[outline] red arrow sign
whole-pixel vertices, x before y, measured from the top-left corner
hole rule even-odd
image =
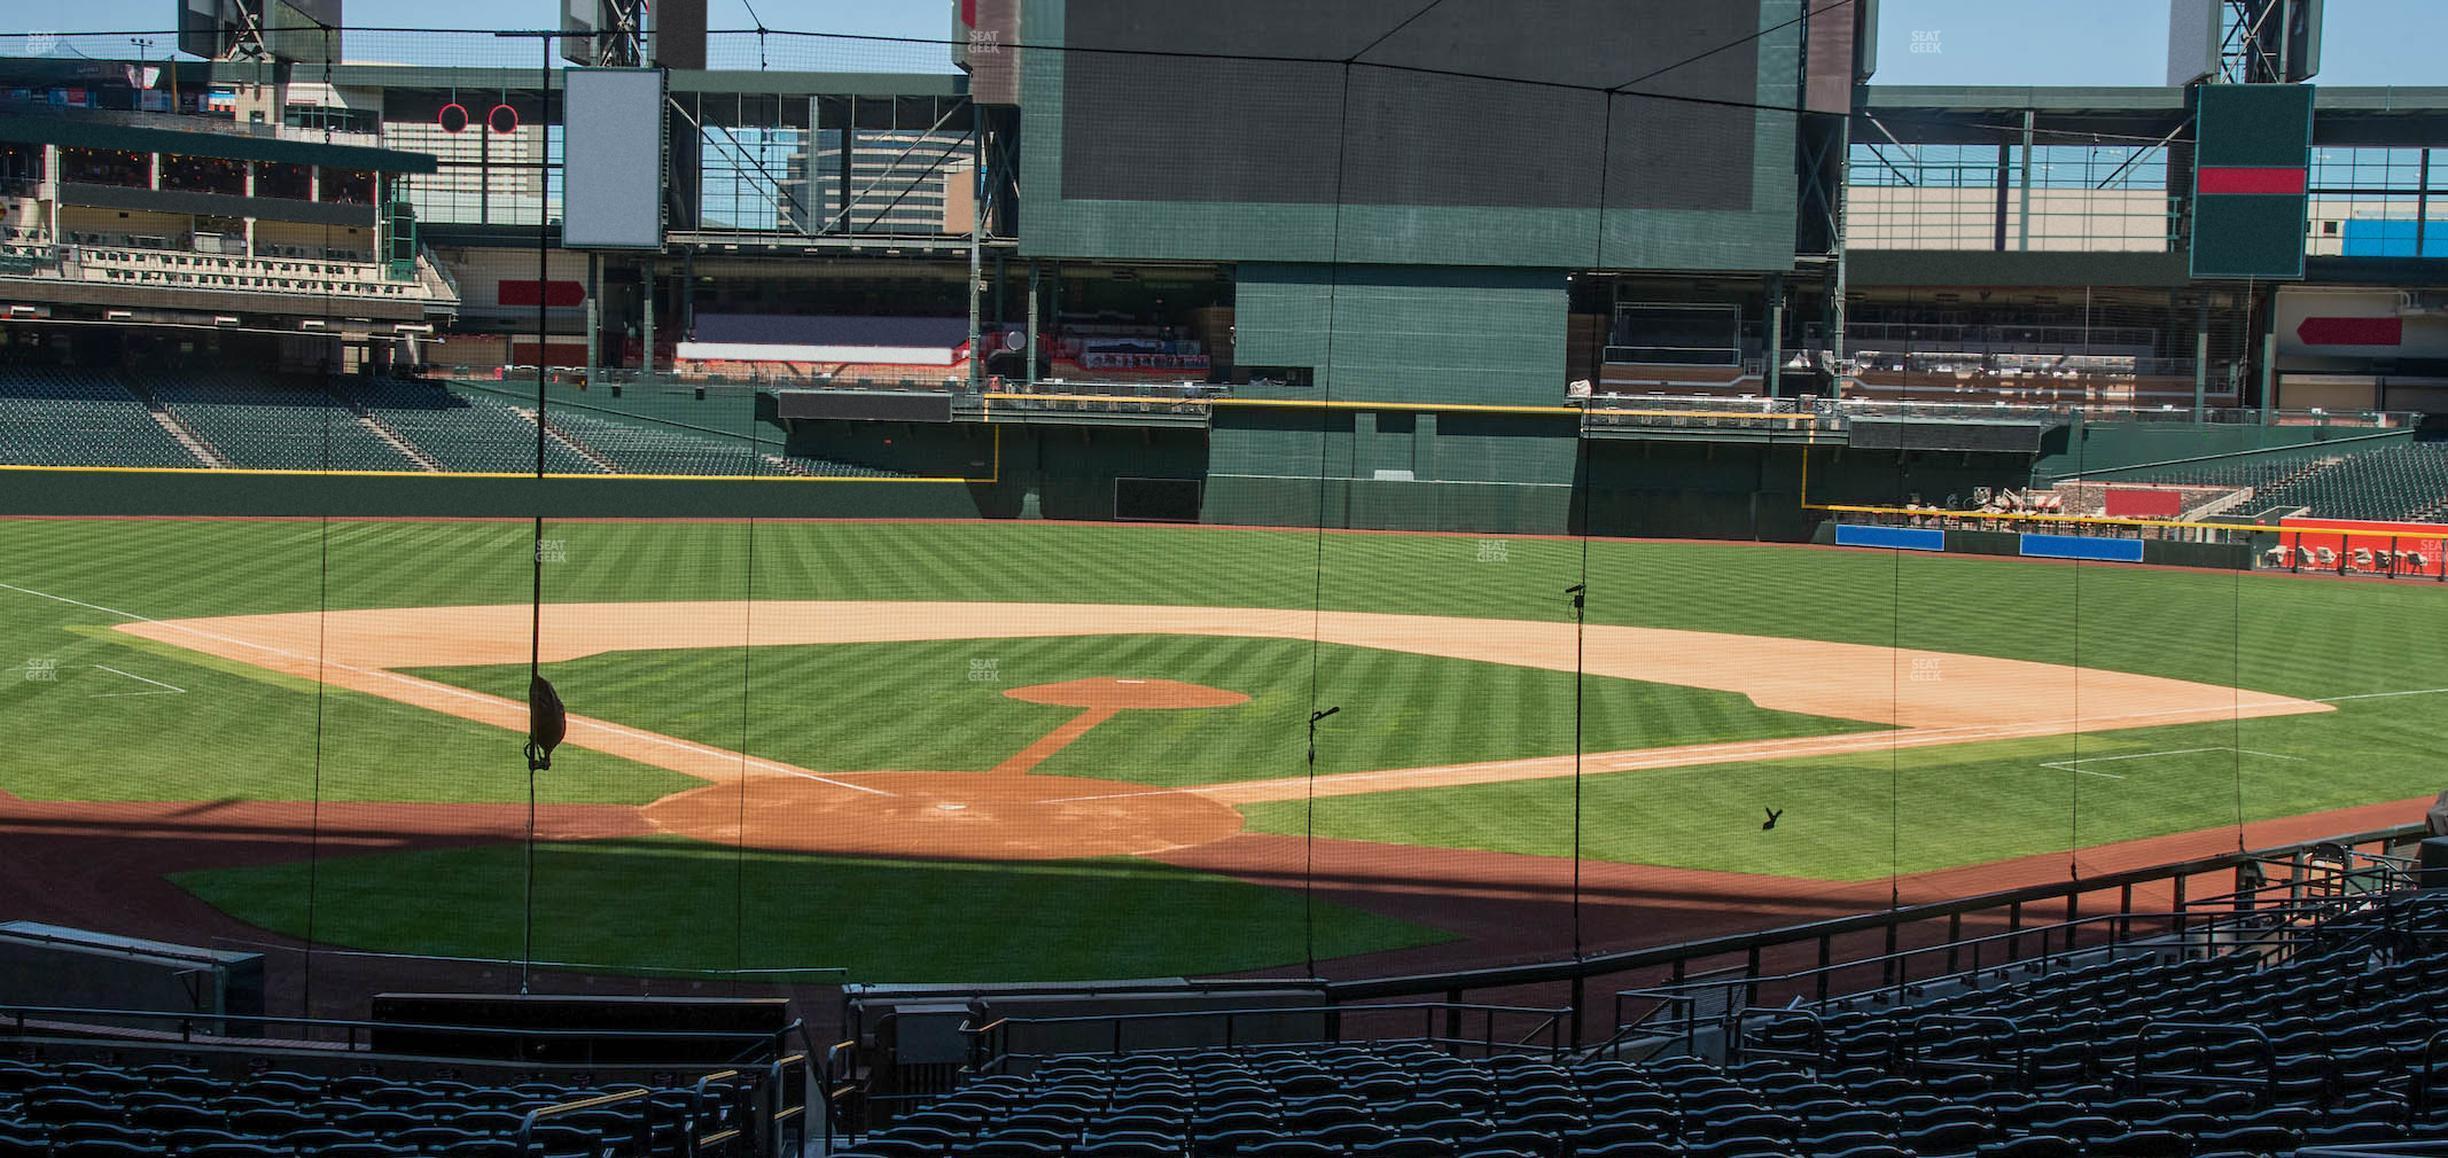
[[[2297,334],[2302,344],[2320,346],[2397,346],[2402,344],[2402,318],[2391,317],[2308,317],[2299,324]]]

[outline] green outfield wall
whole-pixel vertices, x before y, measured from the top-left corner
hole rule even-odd
[[[2097,423],[2055,434],[2037,463],[2029,454],[1870,450],[1838,445],[1724,441],[1579,439],[1572,417],[1444,411],[1219,408],[1212,427],[875,423],[799,423],[793,452],[925,477],[843,479],[546,478],[123,470],[0,470],[0,514],[280,517],[1041,519],[1097,522],[1135,515],[1118,490],[1155,484],[1187,499],[1169,515],[1213,524],[1430,531],[1804,541],[1825,518],[1813,505],[1965,504],[1976,489],[2020,486],[2081,463],[2086,473],[2239,454],[2309,455],[2411,436],[2365,429]]]

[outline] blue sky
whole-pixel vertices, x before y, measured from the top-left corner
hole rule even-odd
[[[2160,84],[2163,80],[2168,18],[2165,0],[1882,0],[1879,69],[1873,83],[1948,85]],[[2448,84],[2448,69],[2440,64],[2438,47],[2448,40],[2448,3],[2441,0],[2327,0],[2320,83],[2333,85]],[[1933,50],[1913,51],[1916,31]]]
[[[2167,15],[2163,0],[1883,0],[1879,84],[2158,84],[2163,74]],[[2448,41],[2448,0],[2328,0],[2321,84],[2346,85],[2448,83],[2437,48]],[[711,0],[710,24],[716,28],[752,28],[751,3],[771,28],[940,39],[950,34],[950,0]],[[345,0],[352,25],[445,28],[535,27],[555,19],[552,0]],[[72,6],[28,0],[0,4],[0,37],[40,31],[116,31],[166,27],[177,0],[81,0]],[[846,45],[803,41],[773,45],[774,67],[854,68],[864,61],[879,69],[947,68],[942,52],[924,46]],[[398,57],[399,38],[366,37],[352,47],[351,56]],[[125,42],[113,39],[82,45],[92,55],[127,54]],[[490,55],[471,47],[449,55]]]

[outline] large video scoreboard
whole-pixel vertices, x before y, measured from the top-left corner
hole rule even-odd
[[[1033,48],[1021,58],[1027,250],[1052,256],[1302,262],[1335,261],[1609,268],[1766,269],[1790,266],[1794,231],[1794,121],[1802,43],[1800,0],[1448,0],[1429,7],[1413,0],[1028,0],[1022,25]]]

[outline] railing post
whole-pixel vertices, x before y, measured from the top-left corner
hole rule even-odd
[[[1818,939],[1818,967],[1815,973],[1816,1000],[1823,1003],[1829,998],[1831,985],[1829,971],[1832,961],[1831,937],[1826,934],[1821,934]]]
[[[1747,1006],[1757,1004],[1758,996],[1758,983],[1761,971],[1762,957],[1760,947],[1755,943],[1748,949],[1744,990],[1745,998],[1743,1004]]]
[[[1891,986],[1900,984],[1898,980],[1899,975],[1897,953],[1899,941],[1898,924],[1891,919],[1884,927],[1884,950],[1882,962],[1882,984]]]
[[[2008,961],[2020,960],[2020,934],[2023,924],[2022,902],[2018,900],[2009,904],[2009,935],[2007,944]]]
[[[1461,1037],[1462,1002],[1463,992],[1459,987],[1447,989],[1445,997],[1447,1005],[1445,1037],[1451,1040],[1457,1040]]]
[[[1953,974],[1959,971],[1959,960],[1962,925],[1961,912],[1954,912],[1949,915],[1948,935],[1947,974]]]
[[[1569,1003],[1571,1010],[1571,1021],[1569,1039],[1571,1046],[1576,1049],[1583,1043],[1583,1009],[1586,997],[1586,977],[1578,972],[1571,978]]]

